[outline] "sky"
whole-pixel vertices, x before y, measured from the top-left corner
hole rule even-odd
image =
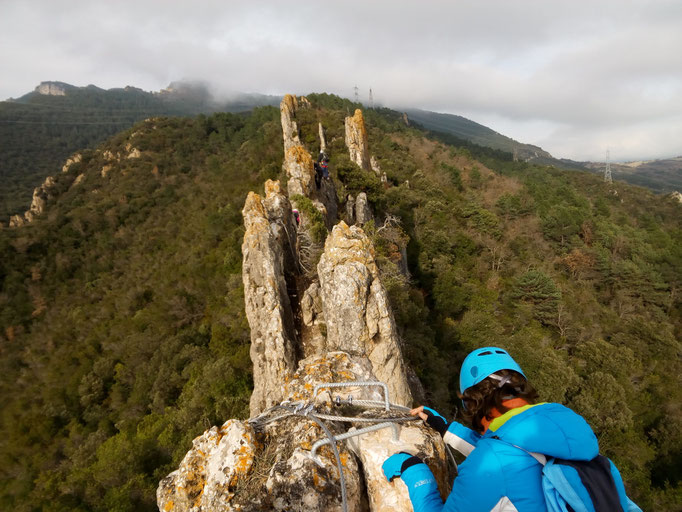
[[[42,81],[61,81],[80,86],[92,84],[105,88],[133,86],[156,92],[175,80],[205,80],[223,95],[239,91],[271,94],[325,92],[352,98],[357,84],[361,101],[367,102],[370,87],[376,103],[393,108],[419,108],[461,115],[524,143],[537,144],[557,157],[602,162],[608,149],[613,162],[682,156],[682,0],[450,0],[446,1],[362,0],[270,1],[190,0],[0,0],[0,99],[18,97],[34,89]]]

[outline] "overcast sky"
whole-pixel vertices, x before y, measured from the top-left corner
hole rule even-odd
[[[608,148],[614,161],[682,156],[682,0],[473,0],[423,1],[331,0],[260,1],[88,0],[0,0],[0,99],[22,96],[42,81],[55,80],[83,86],[91,83],[106,88],[130,85],[156,91],[179,79],[207,80],[222,91],[281,93],[329,92],[353,98],[353,85],[359,86],[361,100],[366,101],[370,86],[376,102],[391,107],[414,107],[462,115],[520,141],[539,145],[557,157],[602,161]]]

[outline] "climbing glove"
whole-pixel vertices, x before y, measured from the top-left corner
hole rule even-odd
[[[421,459],[406,452],[399,452],[389,457],[382,465],[382,469],[386,477],[389,482],[398,477],[408,468],[414,465],[422,463]]]
[[[449,424],[445,418],[436,411],[428,407],[423,407],[423,412],[428,416],[426,422],[430,427],[438,432],[442,438],[447,430]]]

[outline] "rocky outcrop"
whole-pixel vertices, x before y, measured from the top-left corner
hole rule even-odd
[[[236,484],[240,477],[247,475],[253,464],[257,448],[255,432],[249,425],[235,420],[229,420],[219,428],[214,427],[192,441],[192,448],[183,459],[179,468],[161,481],[157,491],[157,501],[160,511],[185,510],[233,510],[230,503],[234,497]]]
[[[354,116],[345,118],[345,139],[346,145],[349,149],[350,159],[363,169],[370,170],[370,159],[368,145],[368,138],[363,115],[361,109],[356,109]]]
[[[74,87],[60,82],[41,82],[35,89],[36,92],[42,95],[61,96],[65,96],[68,87]]]
[[[349,193],[346,199],[346,223],[349,225],[354,225],[356,216],[355,213],[355,204],[356,206],[355,198]]]
[[[298,126],[295,119],[296,117],[296,112],[299,107],[299,99],[294,95],[286,94],[280,104],[281,122],[283,133],[284,148],[285,154],[292,147],[301,145]]]
[[[370,403],[382,404],[385,397],[381,385],[362,386],[359,382],[385,382],[391,403],[406,406],[414,405],[408,379],[416,379],[403,362],[398,334],[374,257],[374,248],[361,227],[338,223],[327,238],[317,266],[306,267],[304,253],[298,254],[304,230],[293,222],[292,205],[277,181],[265,183],[265,197],[249,192],[243,210],[245,233],[242,247],[245,308],[250,327],[254,388],[250,405],[251,419],[245,422],[231,420],[198,436],[177,470],[161,481],[156,495],[160,510],[189,512],[343,510],[342,488],[349,511],[411,511],[407,489],[401,481],[387,482],[380,467],[393,452],[406,451],[420,456],[430,466],[443,493],[447,492],[448,470],[441,436],[395,406],[389,411]],[[316,185],[311,155],[296,141],[295,112],[301,101],[290,95],[281,104],[289,195],[299,194],[308,198],[318,209],[328,215],[325,187]],[[336,442],[337,455],[326,440],[328,435],[336,437],[398,415],[394,428],[384,428]],[[351,216],[365,223],[371,218],[365,193],[360,193],[356,202],[350,195],[346,204]],[[347,387],[315,390],[321,384],[347,382]]]
[[[375,156],[371,156],[370,161],[370,167],[378,177],[381,173],[381,168],[379,163]]]
[[[321,153],[326,153],[327,147],[327,145],[325,133],[322,123],[318,123],[319,125],[320,150]]]
[[[682,203],[682,193],[678,192],[680,191],[675,191],[670,194],[670,196],[671,198],[681,203]]]
[[[312,156],[300,145],[294,145],[285,151],[285,156],[283,166],[288,176],[287,187],[290,196],[301,195],[308,197],[312,197],[315,186],[315,171]]]
[[[369,507],[372,512],[412,512],[413,508],[404,483],[398,479],[388,483],[381,468],[384,461],[392,454],[403,451],[417,455],[429,466],[437,481],[443,497],[447,496],[448,486],[450,479],[444,444],[437,438],[438,434],[424,426],[411,425],[407,427],[401,427],[398,439],[394,439],[390,429],[380,430],[349,439],[348,446],[361,462],[369,501]]]
[[[287,188],[289,196],[301,195],[310,199],[318,210],[324,215],[328,230],[332,227],[336,221],[338,210],[336,191],[334,183],[331,179],[323,179],[316,182],[314,161],[309,151],[305,149],[301,143],[295,116],[298,109],[311,107],[310,102],[304,97],[299,98],[291,95],[286,95],[280,104],[281,122],[283,131],[284,151],[283,169],[287,175]],[[319,128],[322,145],[326,146],[323,129],[320,123]]]
[[[82,155],[79,153],[75,153],[75,154],[68,158],[62,168],[62,172],[68,172],[69,169],[73,164],[78,163],[82,161]]]
[[[326,328],[320,293],[319,283],[315,280],[305,291],[301,299],[300,305],[301,317],[301,343],[304,356],[307,357],[326,352],[324,329],[326,333]]]
[[[332,352],[304,359],[284,387],[284,394],[291,403],[308,403],[308,412],[278,418],[285,411],[278,411],[244,422],[229,420],[220,428],[214,427],[197,438],[178,469],[162,480],[157,490],[157,501],[160,511],[216,511],[342,511],[340,475],[334,452],[327,446],[320,447],[313,459],[311,449],[316,442],[325,439],[326,435],[312,415],[347,415],[367,417],[368,413],[352,406],[335,406],[334,396],[352,396],[357,400],[381,400],[380,388],[351,386],[339,393],[328,389],[312,395],[315,386],[326,383],[375,380],[368,360],[340,352]],[[406,422],[394,430],[389,428],[337,443],[345,485],[347,506],[349,511],[410,511],[411,507],[406,487],[399,482],[388,483],[381,473],[381,464],[388,455],[402,450],[420,455],[430,466],[442,489],[446,491],[447,471],[442,441],[438,434],[417,422]],[[366,427],[367,423],[339,422],[326,422],[331,434],[337,436],[354,428]],[[395,417],[395,412],[384,413]]]
[[[360,192],[357,197],[355,207],[355,215],[356,223],[362,226],[373,219],[373,217],[367,198],[366,193]]]
[[[379,278],[379,273],[374,257],[374,250],[370,240],[358,226],[349,227],[342,221],[334,228],[325,245],[325,250],[318,265],[318,272],[327,333],[326,346],[328,350],[341,350],[356,356],[367,357],[371,363],[374,373],[378,379],[387,383],[393,400],[400,405],[411,405],[412,401],[396,328],[386,292]]]
[[[9,227],[18,227],[22,226],[26,223],[25,218],[19,215],[12,215],[9,220]]]
[[[48,200],[51,196],[49,191],[55,186],[55,181],[53,177],[49,176],[40,187],[35,188],[33,193],[31,205],[24,215],[25,220],[29,223],[34,221],[36,217],[42,214],[45,210]],[[18,226],[23,224],[12,223],[10,219],[10,225]]]
[[[246,229],[242,246],[244,294],[247,318],[251,329],[251,358],[254,364],[253,372],[254,388],[250,404],[250,411],[253,416],[283,400],[282,383],[289,379],[296,368],[296,335],[294,329],[293,315],[288,293],[284,267],[284,253],[289,248],[283,247],[281,235],[271,228],[271,220],[265,202],[258,194],[250,192],[242,212]],[[289,208],[288,216],[292,216]]]

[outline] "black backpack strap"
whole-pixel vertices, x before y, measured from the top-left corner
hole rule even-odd
[[[602,455],[599,455],[590,461],[581,461],[558,459],[554,458],[554,463],[572,467],[577,472],[582,483],[589,494],[596,512],[607,511],[623,511],[619,496],[611,470],[611,464],[608,458]]]

